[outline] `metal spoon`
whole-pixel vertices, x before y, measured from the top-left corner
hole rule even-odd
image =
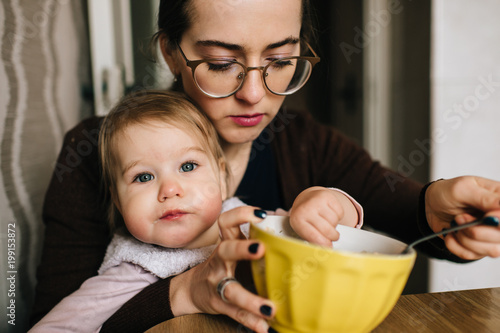
[[[403,250],[402,254],[408,253],[411,248],[420,243],[441,235],[445,235],[445,234],[474,226],[484,224],[482,225],[487,225],[497,227],[499,226],[500,222],[498,218],[493,216],[488,216],[477,220],[467,223],[459,225],[456,225],[450,228],[444,229],[441,231],[427,236],[419,239],[410,244]]]

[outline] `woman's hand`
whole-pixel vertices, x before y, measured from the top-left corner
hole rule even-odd
[[[355,227],[358,222],[358,214],[356,209],[348,197],[338,191],[322,187],[316,186],[302,191],[296,198],[290,211],[290,223],[295,232],[302,238],[310,242],[328,247],[332,247],[332,241],[338,240],[339,234],[336,229],[337,224],[341,224]]]
[[[445,180],[436,181],[428,187],[425,196],[425,205],[427,221],[434,232],[440,231],[444,228],[449,228],[450,222],[454,220],[459,224],[463,224],[484,216],[495,216],[500,217],[500,182],[479,177],[466,176]],[[495,257],[500,257],[500,229],[489,226],[477,226],[445,235],[445,244],[450,251],[461,258],[471,260],[482,258],[486,256]]]
[[[250,206],[235,208],[220,215],[218,223],[221,229],[222,241],[211,256],[207,260],[188,271],[172,279],[170,289],[170,299],[172,311],[175,316],[196,313],[225,314],[249,328],[257,332],[268,332],[269,327],[266,320],[274,316],[274,307],[271,302],[248,291],[238,283],[229,283],[223,292],[227,302],[222,300],[216,289],[219,282],[225,277],[234,277],[237,262],[241,260],[253,260],[261,258],[264,253],[264,246],[254,240],[245,240],[238,225],[248,222],[260,222],[263,216],[262,211]]]

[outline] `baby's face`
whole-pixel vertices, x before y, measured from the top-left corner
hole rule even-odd
[[[223,178],[213,157],[203,147],[195,135],[184,130],[165,124],[138,124],[129,126],[122,132],[118,134],[115,147],[118,164],[116,172],[118,198],[115,202],[124,219],[127,228],[134,237],[144,242],[172,248],[196,248],[217,243],[219,231],[216,220],[221,211]]]

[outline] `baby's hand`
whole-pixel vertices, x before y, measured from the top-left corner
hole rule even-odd
[[[330,189],[322,187],[311,187],[300,193],[295,200],[290,211],[290,223],[295,232],[303,239],[316,244],[328,247],[332,247],[332,241],[338,240],[339,234],[335,228],[339,224],[355,227],[358,222],[358,214],[356,209],[350,199],[340,192]]]

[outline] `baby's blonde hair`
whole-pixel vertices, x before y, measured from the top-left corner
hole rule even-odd
[[[160,122],[175,126],[191,132],[197,137],[202,146],[213,159],[215,170],[222,169],[226,174],[225,184],[227,184],[228,170],[216,130],[210,121],[188,98],[185,94],[177,92],[149,90],[130,94],[121,99],[105,118],[101,127],[99,138],[99,152],[104,189],[109,207],[109,222],[112,230],[124,224],[123,219],[113,201],[117,199],[117,187],[116,170],[118,163],[115,146],[117,134],[122,133],[128,126],[153,122]]]

